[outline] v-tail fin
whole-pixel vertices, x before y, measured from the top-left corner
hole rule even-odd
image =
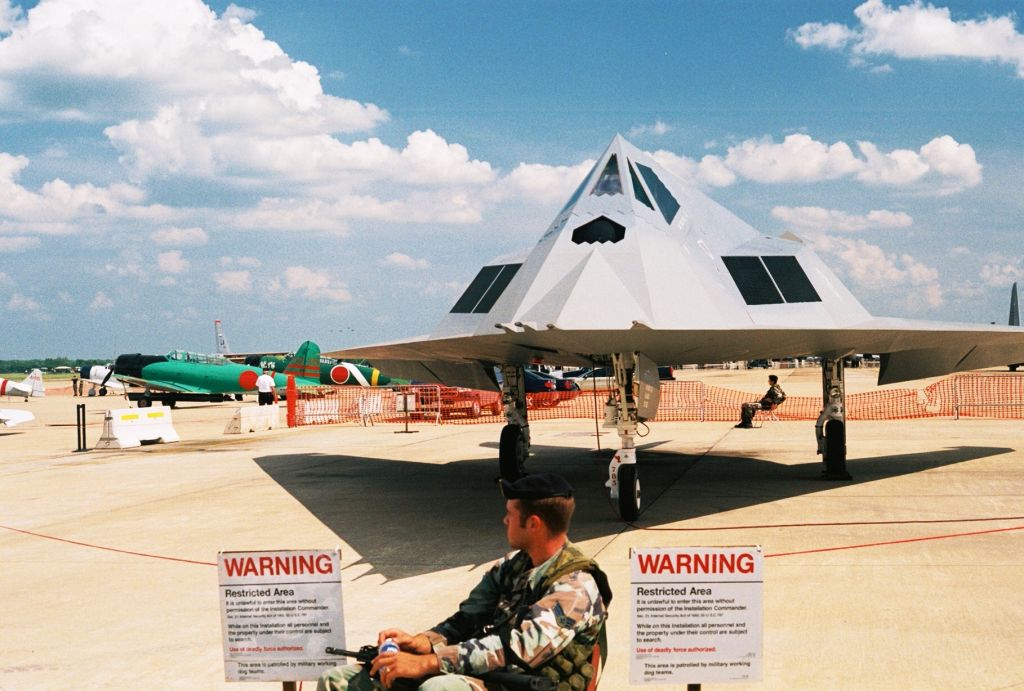
[[[1011,326],[1020,326],[1020,315],[1018,297],[1017,283],[1014,281],[1011,291],[1010,305],[1009,320],[1008,324]]]

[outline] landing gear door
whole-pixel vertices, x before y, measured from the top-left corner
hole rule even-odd
[[[636,388],[637,416],[642,421],[651,419],[656,416],[660,400],[660,383],[657,363],[640,353],[635,353],[636,367],[634,377]]]

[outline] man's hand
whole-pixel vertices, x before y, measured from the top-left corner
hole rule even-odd
[[[395,629],[386,629],[378,633],[378,647],[383,643],[385,639],[390,638],[398,645],[401,651],[418,654],[427,654],[432,652],[433,648],[428,638],[423,634],[418,634],[413,636],[401,630]]]
[[[440,670],[437,657],[433,654],[420,655],[404,652],[397,653],[384,653],[378,656],[372,661],[369,673],[371,677],[377,674],[382,685],[386,688],[390,688],[397,678],[418,679],[438,674]]]

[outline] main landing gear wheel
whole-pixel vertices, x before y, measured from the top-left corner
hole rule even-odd
[[[508,424],[503,427],[500,437],[499,450],[499,468],[501,477],[511,482],[517,480],[525,474],[525,463],[527,452],[525,439],[521,429],[518,425]]]
[[[618,499],[619,511],[621,519],[628,522],[632,522],[638,518],[640,506],[640,486],[637,471],[636,463],[622,464],[618,470],[619,495]]]

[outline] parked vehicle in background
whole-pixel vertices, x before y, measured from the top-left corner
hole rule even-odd
[[[570,400],[579,395],[580,388],[576,382],[570,379],[559,378],[549,374],[529,369],[525,369],[527,407],[553,407],[563,401]]]
[[[501,396],[498,392],[477,390],[459,387],[449,387],[437,385],[400,386],[395,389],[401,394],[413,393],[415,397],[415,409],[409,413],[411,417],[430,417],[438,415],[443,418],[460,415],[470,418],[477,418],[483,414],[498,415],[502,412]]]
[[[609,367],[600,367],[598,368],[586,368],[578,370],[563,371],[563,378],[577,382],[581,390],[604,390],[615,388],[615,382],[613,368]],[[659,380],[668,381],[674,380],[674,368],[670,366],[658,366]]]
[[[756,359],[747,361],[747,369],[762,368],[769,368],[774,367],[774,362],[769,359]]]

